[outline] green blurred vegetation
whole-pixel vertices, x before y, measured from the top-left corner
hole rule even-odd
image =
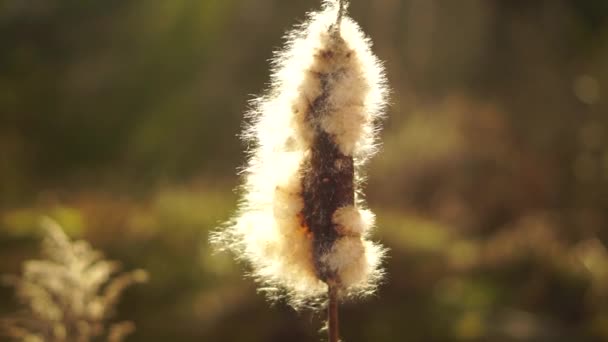
[[[472,1],[352,0],[351,13],[374,40],[376,52],[385,63],[393,92],[392,105],[382,135],[383,149],[368,168],[367,200],[378,217],[378,238],[391,249],[387,279],[376,298],[342,307],[343,337],[348,341],[608,341],[608,5],[605,0]],[[270,308],[229,255],[211,253],[206,241],[208,232],[230,216],[236,206],[237,167],[243,164],[243,147],[236,137],[247,102],[268,83],[268,61],[286,29],[318,5],[318,1],[239,0],[105,1],[0,0],[0,273],[17,273],[23,260],[36,256],[40,235],[38,220],[45,214],[59,221],[71,235],[83,237],[128,268],[143,267],[151,273],[151,283],[128,292],[117,315],[134,320],[139,328],[130,341],[317,341],[321,318],[309,313],[295,313],[281,303]],[[15,309],[9,289],[0,287],[0,315]]]

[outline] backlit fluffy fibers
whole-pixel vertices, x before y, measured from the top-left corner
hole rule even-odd
[[[372,293],[382,275],[381,263],[385,249],[368,239],[374,224],[374,215],[366,209],[360,196],[358,169],[376,151],[375,138],[386,100],[386,90],[383,68],[371,51],[371,42],[351,18],[340,15],[339,4],[326,0],[321,11],[310,14],[306,22],[287,35],[287,43],[283,50],[277,53],[273,62],[272,86],[267,94],[254,101],[253,108],[248,114],[251,123],[242,136],[252,147],[244,174],[243,195],[237,215],[220,230],[212,235],[212,241],[222,248],[234,251],[237,256],[251,265],[253,275],[262,285],[262,289],[274,299],[286,296],[293,307],[298,308],[323,302],[329,282],[337,286],[342,297],[359,297]]]

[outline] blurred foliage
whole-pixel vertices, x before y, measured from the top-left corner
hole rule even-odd
[[[342,307],[343,337],[348,341],[608,341],[608,3],[604,0],[473,1],[352,0],[351,13],[374,40],[376,52],[385,62],[394,96],[382,135],[383,149],[368,168],[367,200],[378,217],[378,238],[391,248],[387,280],[375,299]],[[207,232],[229,217],[236,206],[237,167],[243,164],[243,148],[236,137],[250,94],[259,93],[268,81],[268,61],[286,29],[318,5],[318,1],[241,0],[105,1],[0,0],[0,273],[18,273],[22,261],[35,257],[40,233],[36,224],[44,214],[60,222],[71,235],[84,238],[129,269],[139,267],[150,271],[150,283],[126,294],[117,318],[133,320],[138,328],[129,341],[317,341],[321,317],[308,313],[295,313],[282,304],[269,308],[228,255],[210,253]],[[16,307],[10,289],[0,288],[0,316]]]
[[[38,260],[28,260],[23,263],[22,276],[2,276],[3,282],[13,287],[20,304],[20,310],[7,317],[0,318],[0,334],[7,335],[15,340],[33,342],[56,342],[75,341],[88,342],[95,341],[120,342],[135,330],[133,323],[126,321],[117,323],[111,321],[116,305],[125,289],[135,284],[147,281],[147,273],[143,270],[128,272],[120,272],[120,263],[113,261],[105,260],[102,253],[94,249],[84,240],[71,241],[60,226],[53,220],[46,217],[40,222],[45,232],[41,253],[44,259]]]

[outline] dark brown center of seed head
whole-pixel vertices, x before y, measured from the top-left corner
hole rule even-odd
[[[334,243],[339,236],[337,228],[332,219],[336,210],[342,207],[354,204],[354,165],[352,156],[347,156],[341,153],[332,136],[323,130],[320,125],[310,124],[315,131],[310,151],[302,167],[302,196],[305,204],[301,214],[304,225],[312,233],[313,247],[313,255],[316,272],[320,279],[326,282],[338,279],[336,275],[321,261],[323,256],[329,253]],[[323,89],[322,94],[312,102],[308,116],[309,122],[318,122],[318,117],[324,114],[328,91],[326,76],[321,78]]]

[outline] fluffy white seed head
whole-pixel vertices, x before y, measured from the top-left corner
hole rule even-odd
[[[345,16],[336,25],[339,9],[336,3],[326,0],[321,11],[310,14],[306,22],[287,36],[288,41],[283,51],[276,54],[273,64],[272,86],[266,95],[253,102],[254,108],[248,115],[252,122],[243,135],[252,147],[247,166],[244,171],[245,180],[243,197],[236,217],[220,231],[212,236],[213,241],[231,250],[251,265],[253,275],[271,296],[287,294],[291,304],[296,308],[315,303],[327,292],[327,286],[319,275],[319,264],[336,274],[343,295],[358,296],[372,292],[381,276],[380,263],[385,250],[367,239],[374,222],[374,215],[364,208],[361,200],[337,209],[330,218],[337,234],[331,248],[320,255],[315,255],[313,245],[315,237],[304,217],[305,200],[302,177],[315,170],[305,166],[320,134],[327,134],[339,152],[359,166],[375,152],[376,125],[385,105],[386,89],[382,67],[370,49],[371,44],[354,21]],[[336,159],[333,166],[337,173],[349,168],[343,159]]]

